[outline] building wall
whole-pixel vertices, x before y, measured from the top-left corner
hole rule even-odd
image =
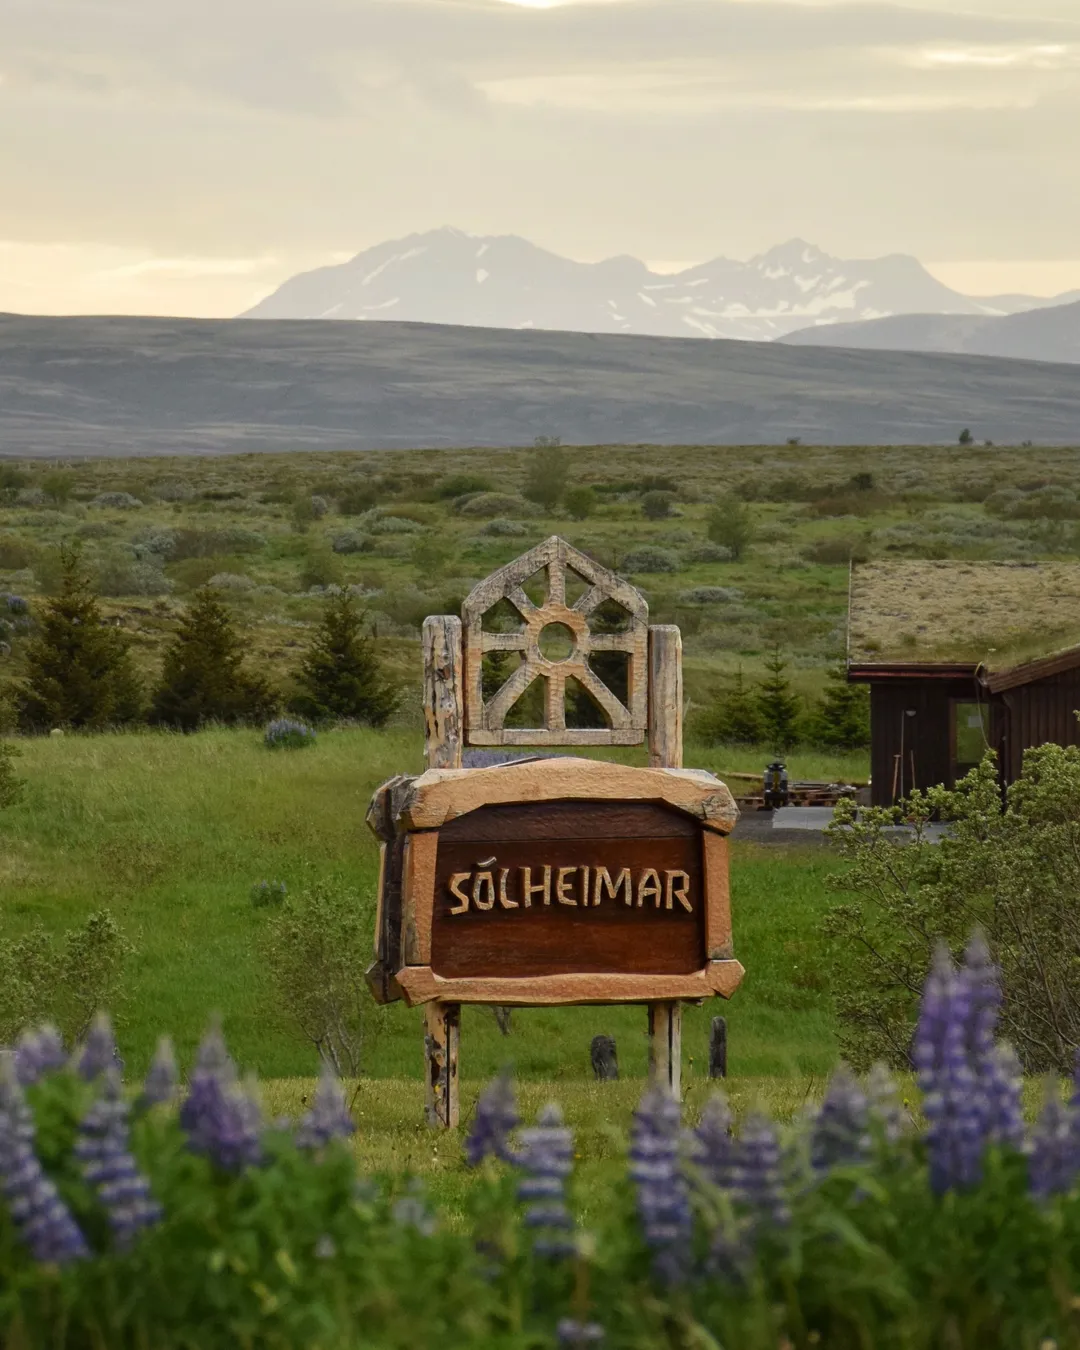
[[[1080,745],[1080,722],[1073,711],[1080,708],[1080,670],[1069,672],[1003,692],[995,697],[1002,710],[1001,728],[1005,741],[1003,756],[1007,781],[1013,781],[1021,773],[1023,749],[1051,742],[1063,745]]]
[[[897,796],[908,793],[913,786],[924,788],[943,783],[951,786],[951,700],[977,701],[980,695],[974,680],[951,680],[913,677],[909,679],[881,680],[871,682],[871,793],[873,805],[893,805],[895,785]],[[902,782],[898,769],[898,757],[902,753],[903,768]]]

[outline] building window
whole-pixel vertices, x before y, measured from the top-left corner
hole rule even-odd
[[[980,763],[989,745],[988,707],[980,703],[954,700],[951,705],[952,714],[951,759],[952,781],[954,785]]]

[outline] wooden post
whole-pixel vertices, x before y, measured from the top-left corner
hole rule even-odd
[[[726,1019],[720,1015],[712,1019],[711,1027],[709,1053],[709,1076],[714,1079],[727,1077],[727,1026]]]
[[[683,768],[683,690],[681,633],[676,625],[651,625],[649,629],[648,659],[649,675],[648,702],[648,746],[650,767]]]
[[[424,620],[422,635],[424,680],[425,736],[425,764],[428,769],[456,769],[461,767],[464,732],[464,663],[461,620],[453,616],[430,616]]]
[[[649,629],[648,660],[648,750],[650,767],[682,768],[683,764],[683,692],[681,632],[675,625],[651,625]],[[650,1076],[665,1087],[678,1100],[681,1095],[681,1004],[677,1002],[650,1003],[648,1016]]]
[[[682,1005],[677,1000],[649,1003],[649,1070],[652,1081],[662,1086],[677,1100],[681,1100],[681,1023]]]
[[[605,1035],[597,1035],[592,1040],[590,1047],[590,1058],[595,1078],[600,1081],[614,1081],[619,1079],[616,1042],[612,1037]]]
[[[459,1085],[458,1081],[460,1022],[460,1004],[434,1001],[425,1004],[426,1118],[428,1126],[439,1128],[455,1128],[459,1122]]]

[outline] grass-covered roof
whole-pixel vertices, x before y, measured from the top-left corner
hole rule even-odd
[[[984,663],[988,670],[1001,670],[1080,644],[1080,562],[1020,562],[898,561],[865,563],[852,569],[849,620],[849,659],[854,663],[942,661]]]

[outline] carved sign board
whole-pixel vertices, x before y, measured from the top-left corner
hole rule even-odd
[[[732,958],[726,838],[737,811],[725,786],[710,774],[674,769],[638,769],[596,761],[568,758],[463,770],[440,770],[392,780],[377,792],[368,819],[384,846],[375,963],[368,975],[378,999],[405,998],[411,1005],[432,1000],[532,1004],[641,1001],[730,995],[742,977],[742,967]]]

